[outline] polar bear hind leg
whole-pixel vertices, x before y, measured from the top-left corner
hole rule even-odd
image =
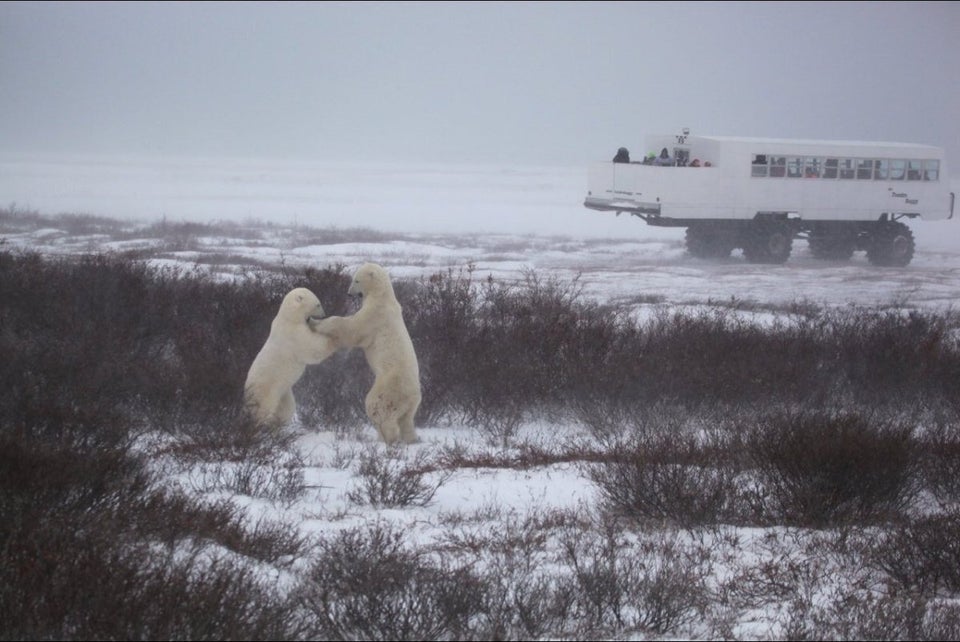
[[[277,389],[261,387],[257,388],[248,388],[246,398],[247,409],[258,423],[265,426],[278,427],[287,423],[294,417],[296,410],[295,398],[290,390],[283,392]]]
[[[400,437],[401,429],[399,422],[400,413],[400,400],[394,391],[389,390],[378,381],[374,383],[365,400],[365,407],[368,417],[377,429],[384,442],[388,444],[396,443]]]
[[[398,420],[400,431],[400,435],[404,442],[408,444],[416,443],[418,440],[416,434],[414,423],[414,418],[421,402],[421,396],[418,394],[406,400],[405,408],[403,408]]]
[[[416,405],[401,416],[399,420],[400,435],[404,442],[408,444],[417,443],[417,438],[414,426],[414,418],[418,405]]]
[[[275,414],[275,419],[280,426],[288,423],[294,418],[296,411],[296,405],[294,396],[291,390],[287,390],[280,399]]]

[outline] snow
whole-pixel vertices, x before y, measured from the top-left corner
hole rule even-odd
[[[786,265],[751,265],[736,254],[724,262],[688,258],[683,247],[683,231],[648,227],[640,219],[598,213],[583,207],[587,169],[565,167],[405,166],[224,159],[174,159],[13,156],[0,156],[0,202],[44,214],[81,213],[152,223],[162,218],[174,221],[255,221],[285,227],[360,228],[397,235],[382,242],[316,242],[296,247],[282,241],[255,245],[241,239],[198,238],[199,247],[154,261],[158,264],[190,263],[200,255],[221,252],[296,265],[358,264],[370,260],[384,264],[396,278],[425,276],[445,269],[472,270],[474,278],[521,279],[531,268],[540,275],[576,281],[588,298],[629,306],[640,320],[665,308],[743,307],[753,322],[770,325],[783,317],[777,309],[800,302],[831,306],[891,306],[937,310],[952,308],[960,297],[960,249],[958,221],[910,223],[917,238],[917,255],[906,269],[884,269],[871,266],[860,252],[848,263],[818,262],[799,241]],[[456,515],[500,531],[513,519],[557,510],[586,512],[597,504],[597,491],[576,465],[564,463],[519,470],[508,468],[461,468],[449,480],[427,475],[440,485],[427,505],[385,508],[359,504],[348,497],[358,482],[351,463],[368,451],[387,453],[370,427],[344,433],[325,426],[297,425],[296,449],[303,459],[306,492],[293,501],[243,496],[223,490],[216,473],[168,461],[156,462],[172,483],[211,501],[225,496],[246,508],[251,523],[264,516],[297,524],[305,535],[319,537],[359,524],[385,520],[404,526],[417,544],[437,543]],[[717,577],[735,572],[737,566],[777,558],[766,529],[741,529],[704,547],[715,559]],[[403,457],[434,456],[445,449],[506,454],[467,426],[418,426],[422,442],[409,447]],[[153,241],[137,240],[99,244],[96,237],[72,239],[60,229],[45,229],[4,236],[5,247],[37,248],[49,252],[121,249],[149,245]],[[768,612],[745,613],[730,631],[741,639],[782,636],[782,615],[773,606]],[[586,436],[578,425],[525,424],[515,443],[570,444]]]

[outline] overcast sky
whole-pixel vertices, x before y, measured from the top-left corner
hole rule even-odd
[[[917,142],[946,146],[952,166],[960,168],[960,2],[755,3],[751,2],[580,3],[576,2],[279,3],[5,2],[0,5],[0,151],[160,154],[167,155],[488,162],[578,165],[608,158],[622,144],[638,155],[646,134],[673,133],[683,127],[705,134]]]

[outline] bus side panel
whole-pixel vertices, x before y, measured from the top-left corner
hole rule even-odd
[[[802,217],[811,220],[849,220],[876,221],[883,215],[919,214],[926,220],[936,220],[948,217],[948,195],[941,182],[909,181],[853,180],[826,181],[822,179],[810,179],[811,183],[805,190]]]
[[[944,164],[938,181],[803,178],[750,176],[750,155],[731,147],[721,157],[717,148],[718,164],[712,167],[663,167],[638,164],[599,163],[589,167],[588,184],[591,198],[607,200],[615,210],[617,205],[658,209],[662,218],[683,219],[751,219],[761,212],[787,212],[808,220],[843,221],[876,221],[883,215],[919,215],[928,220],[940,220],[950,218],[950,192]]]

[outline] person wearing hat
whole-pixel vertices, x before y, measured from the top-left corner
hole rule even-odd
[[[617,152],[613,160],[614,163],[630,163],[629,153],[628,149],[624,147],[620,147]]]
[[[664,147],[661,152],[659,157],[655,158],[654,164],[664,166],[670,166],[674,165],[674,160],[670,157],[668,149]]]

